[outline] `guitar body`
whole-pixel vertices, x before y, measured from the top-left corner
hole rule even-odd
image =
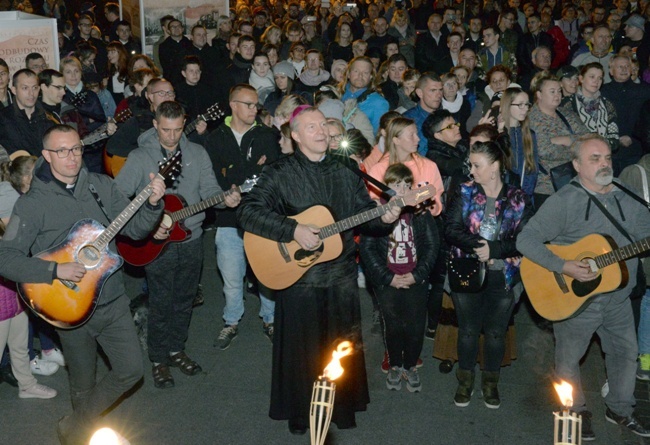
[[[106,148],[104,148],[103,153],[103,160],[104,168],[107,174],[113,178],[115,178],[126,162],[127,158],[111,154],[107,152]]]
[[[98,222],[90,219],[84,219],[79,221],[73,226],[65,240],[60,244],[46,251],[40,253],[35,257],[59,263],[78,262],[86,266],[86,273],[81,281],[77,283],[68,283],[70,287],[59,280],[54,280],[52,284],[40,283],[21,283],[17,285],[19,293],[24,302],[39,316],[55,326],[64,329],[74,328],[83,324],[92,316],[103,287],[106,281],[123,263],[122,258],[107,249],[98,250],[92,242],[104,231],[105,227]]]
[[[278,290],[284,289],[294,284],[314,265],[336,259],[341,253],[343,249],[342,239],[339,234],[323,239],[318,248],[312,251],[304,250],[295,240],[288,243],[281,243],[247,232],[244,235],[244,245],[247,256],[252,269],[259,281],[271,289]],[[297,215],[290,217],[302,224],[320,227],[333,224],[334,220],[329,210],[323,206],[313,206]]]
[[[613,291],[627,284],[627,269],[624,263],[614,263],[604,268],[598,270],[598,277],[591,281],[582,283],[566,275],[554,273],[523,257],[520,272],[526,291],[535,310],[543,317],[551,321],[560,321],[579,314],[593,296]],[[553,253],[566,260],[588,260],[616,249],[615,243],[604,236],[597,234],[593,234],[585,237],[573,244],[561,246],[557,245],[546,245]]]
[[[165,205],[165,212],[163,216],[163,221],[167,220],[171,225],[167,224],[170,228],[170,236],[164,240],[155,240],[152,235],[142,240],[134,240],[125,236],[117,236],[116,243],[118,252],[124,259],[128,263],[135,266],[143,266],[152,262],[160,255],[167,244],[171,243],[184,241],[191,236],[191,231],[185,228],[182,222],[177,221],[172,223],[169,214],[180,210],[187,206],[186,202],[180,195],[166,194],[163,198]]]

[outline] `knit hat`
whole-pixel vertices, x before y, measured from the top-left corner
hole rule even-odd
[[[625,21],[625,25],[626,25],[638,28],[642,30],[643,31],[645,31],[645,19],[641,16],[638,14],[633,14]]]
[[[333,72],[335,67],[335,66],[340,65],[338,64],[345,66],[343,67],[347,68],[348,62],[342,59],[337,59],[333,61],[331,67],[330,72]]]
[[[341,100],[327,99],[318,105],[318,108],[323,114],[326,118],[335,118],[341,120],[343,119],[344,105]]]
[[[273,75],[276,76],[280,75],[285,76],[293,80],[295,79],[295,69],[291,63],[285,60],[277,63],[273,68]]]

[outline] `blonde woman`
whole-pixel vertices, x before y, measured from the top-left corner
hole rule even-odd
[[[415,122],[409,118],[397,117],[388,122],[386,130],[385,149],[382,158],[369,171],[370,176],[380,181],[383,179],[389,165],[401,163],[407,166],[414,174],[413,188],[428,184],[435,186],[435,196],[429,208],[432,215],[437,217],[443,209],[441,197],[443,191],[443,183],[438,168],[434,162],[418,154],[418,145],[420,140]],[[372,185],[368,189],[373,198],[379,198],[380,191]]]

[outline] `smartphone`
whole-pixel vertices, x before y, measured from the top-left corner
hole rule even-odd
[[[346,3],[346,5],[342,7],[343,12],[349,12],[358,7],[356,3]]]

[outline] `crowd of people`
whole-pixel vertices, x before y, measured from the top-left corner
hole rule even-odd
[[[307,432],[311,387],[340,339],[352,340],[355,351],[344,366],[353,370],[339,380],[333,422],[341,429],[356,427],[355,416],[369,401],[361,328],[359,287],[366,287],[374,305],[373,327],[384,335],[386,351],[382,366],[388,390],[421,391],[420,356],[425,339],[436,339],[444,294],[450,294],[458,323],[455,405],[461,408],[471,403],[480,355],[482,402],[492,410],[501,406],[498,388],[509,323],[525,292],[520,275],[522,257],[579,283],[595,280],[599,275],[590,262],[556,256],[544,243],[570,245],[593,233],[607,234],[622,246],[650,236],[647,175],[650,168],[650,2],[614,0],[468,0],[364,0],[356,2],[238,0],[226,14],[188,27],[184,15],[160,17],[161,37],[146,54],[115,2],[15,1],[11,8],[57,19],[61,60],[56,63],[35,52],[26,56],[24,68],[15,72],[0,58],[0,203],[3,237],[0,246],[0,346],[7,347],[0,370],[3,379],[18,387],[20,398],[52,398],[58,394],[32,377],[69,368],[73,413],[60,419],[57,430],[62,444],[83,443],[105,409],[142,378],[141,353],[120,271],[107,279],[89,321],[74,329],[56,329],[24,308],[13,283],[82,283],[88,269],[78,262],[46,262],[35,255],[60,244],[78,219],[92,218],[107,226],[141,190],[150,190],[145,204],[124,230],[128,237],[170,242],[158,257],[144,266],[149,307],[147,349],[154,386],[163,389],[175,386],[172,367],[193,376],[203,369],[185,350],[193,305],[200,304],[204,212],[187,215],[184,224],[193,236],[175,243],[175,226],[164,216],[165,194],[178,194],[191,206],[222,195],[214,214],[216,260],[226,301],[214,345],[225,351],[238,336],[245,292],[259,296],[261,329],[273,344],[270,418],[287,421],[291,434]],[[624,260],[630,278],[615,291],[594,296],[580,313],[553,323],[556,377],[574,385],[574,410],[582,415],[582,441],[596,439],[580,381],[580,362],[595,332],[600,338],[608,370],[607,419],[647,438],[650,431],[634,417],[634,380],[650,380],[650,300],[639,258]],[[294,259],[282,248],[286,262],[309,263],[294,283],[281,289],[257,280],[247,263],[244,232],[298,246]],[[327,206],[335,221],[347,220],[381,207],[382,211],[340,233],[342,254],[324,263],[317,260],[331,242],[318,221],[304,220],[315,205]],[[109,376],[95,382],[95,345],[100,344],[112,363]],[[171,162],[181,153],[183,166],[175,179],[164,181],[156,174],[160,163]],[[413,191],[426,187],[428,200],[401,208]],[[257,184],[245,196],[237,188],[255,176]],[[40,355],[32,346],[35,334],[40,337]]]

